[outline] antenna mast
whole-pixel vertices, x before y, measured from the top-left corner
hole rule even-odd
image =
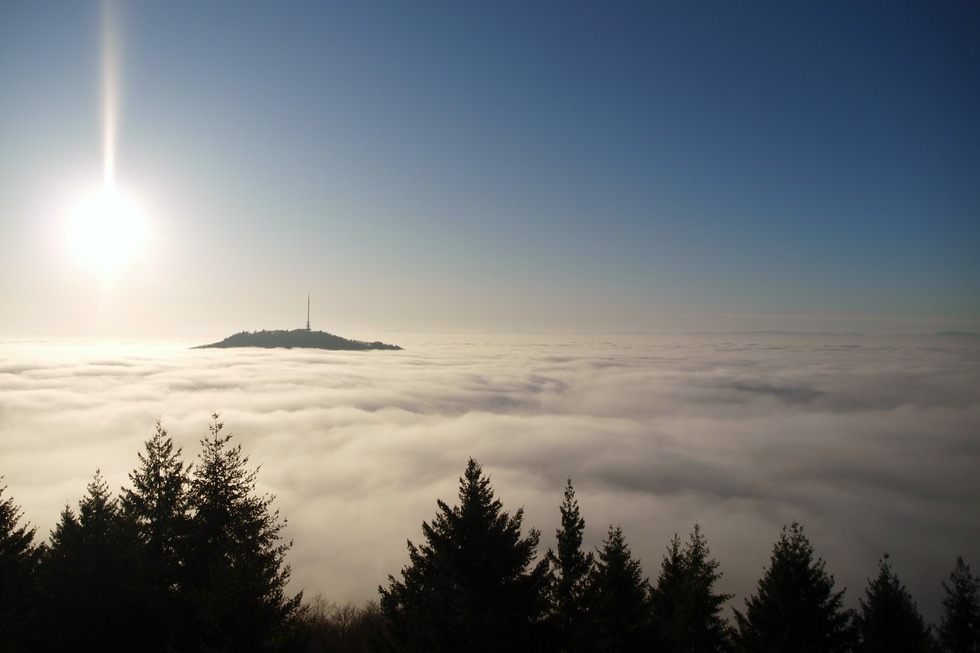
[[[311,329],[309,315],[310,317],[310,296],[308,292],[308,312],[306,326],[306,330],[308,333]]]

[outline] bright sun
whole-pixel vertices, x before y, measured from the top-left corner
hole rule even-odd
[[[135,202],[112,189],[105,189],[97,194],[87,197],[76,205],[69,224],[69,238],[75,251],[86,263],[99,269],[104,277],[110,277],[121,265],[135,257],[143,247],[146,236],[146,227],[144,217]]]

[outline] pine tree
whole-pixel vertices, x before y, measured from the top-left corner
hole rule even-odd
[[[44,621],[42,637],[50,650],[79,650],[122,651],[140,649],[138,632],[141,618],[138,587],[134,580],[138,577],[135,537],[132,527],[123,517],[101,473],[97,471],[93,480],[87,487],[87,494],[79,503],[78,516],[67,506],[52,534],[39,568],[39,580]]]
[[[689,653],[725,651],[731,646],[729,627],[721,614],[724,604],[733,597],[729,594],[716,594],[713,587],[721,576],[717,570],[719,563],[711,558],[706,539],[697,523],[685,549],[681,552],[679,536],[675,535],[668,548],[654,595],[654,612],[657,623],[660,641],[665,651]]]
[[[549,589],[552,617],[560,651],[574,651],[583,650],[582,626],[586,611],[585,593],[590,572],[594,564],[594,557],[591,552],[585,553],[582,549],[583,535],[585,522],[581,516],[570,477],[564,491],[564,500],[560,507],[561,517],[561,528],[556,530],[557,553],[550,550],[545,555],[552,570]]]
[[[7,488],[3,485],[0,489],[0,653],[28,650],[32,626],[27,622],[30,615],[31,594],[40,550],[34,543],[35,529],[27,525],[20,525],[22,514],[20,507],[14,504],[13,498],[2,499]]]
[[[451,508],[441,500],[437,501],[439,511],[431,524],[423,522],[422,529],[425,543],[418,546],[408,541],[410,564],[402,569],[400,581],[389,575],[389,588],[379,587],[381,607],[389,625],[389,645],[400,651],[456,652],[507,651],[535,650],[541,646],[541,626],[545,611],[544,595],[547,581],[547,563],[543,561],[532,566],[540,533],[532,529],[526,538],[521,535],[523,508],[511,516],[504,511],[480,465],[470,458],[459,486],[459,505]]]
[[[291,543],[281,541],[281,533],[286,524],[270,508],[274,496],[255,496],[257,470],[247,470],[248,457],[242,457],[240,445],[230,446],[231,434],[223,435],[219,414],[213,413],[209,436],[201,440],[202,451],[193,473],[190,489],[191,523],[184,557],[187,577],[183,587],[197,614],[197,637],[200,647],[243,652],[268,650],[282,634],[290,618],[300,605],[301,595],[287,597],[285,591],[291,568],[283,561]]]
[[[941,649],[947,653],[980,653],[980,578],[974,577],[962,557],[957,557],[955,568],[949,578],[950,584],[942,583],[945,594],[942,599],[944,612],[939,630],[939,638]]]
[[[737,641],[740,650],[748,652],[781,652],[785,651],[831,653],[848,651],[855,641],[851,613],[842,608],[844,590],[833,592],[834,578],[826,572],[823,559],[813,559],[813,548],[799,524],[795,522],[783,528],[779,539],[774,546],[769,567],[759,582],[757,594],[747,599],[745,615],[736,610],[735,615],[738,626]]]
[[[594,645],[594,650],[601,653],[631,653],[635,651],[648,651],[654,642],[651,615],[650,587],[648,580],[643,577],[640,561],[633,558],[621,528],[610,526],[607,537],[598,553],[598,559],[590,577],[588,591],[590,640]]]
[[[121,508],[126,515],[135,522],[138,534],[169,585],[176,582],[176,569],[179,565],[180,542],[187,534],[189,518],[189,474],[181,457],[182,449],[174,450],[174,443],[161,423],[157,421],[154,434],[145,444],[145,454],[139,453],[140,468],[129,474],[132,489],[124,489],[120,497]]]
[[[915,603],[892,569],[887,552],[879,562],[879,574],[866,588],[864,599],[860,599],[861,610],[856,619],[861,641],[859,650],[868,653],[926,653],[932,649],[931,636]]]
[[[133,488],[123,490],[120,499],[122,512],[134,525],[140,544],[141,581],[141,597],[145,605],[146,631],[148,638],[142,643],[146,650],[163,650],[180,645],[182,627],[190,620],[189,607],[179,594],[182,574],[184,543],[188,535],[190,511],[188,491],[190,478],[178,448],[175,452],[173,442],[158,420],[154,434],[145,444],[145,454],[138,454],[140,467],[128,475]]]
[[[653,614],[656,622],[658,641],[664,651],[673,651],[674,643],[685,629],[682,623],[684,609],[689,600],[690,593],[686,576],[686,565],[680,537],[675,533],[670,542],[661,564],[661,570],[655,587],[652,593]]]

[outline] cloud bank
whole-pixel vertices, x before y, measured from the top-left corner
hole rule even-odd
[[[420,523],[435,516],[437,497],[455,503],[457,482],[469,455],[481,461],[506,509],[525,508],[525,525],[542,530],[542,550],[553,546],[564,479],[572,477],[586,522],[586,545],[599,546],[610,524],[620,524],[648,576],[655,579],[668,541],[675,532],[684,537],[699,521],[724,574],[718,589],[736,594],[735,608],[754,590],[782,525],[797,519],[855,607],[884,550],[928,619],[939,620],[941,587],[958,555],[980,566],[980,348],[970,339],[716,335],[697,338],[612,336],[555,339],[532,335],[440,338],[417,334],[398,339],[402,352],[340,352],[281,350],[189,350],[186,343],[0,342],[0,471],[11,495],[45,540],[65,503],[75,505],[98,467],[118,493],[159,418],[190,461],[196,457],[212,411],[217,411],[259,471],[260,490],[276,494],[275,505],[288,520],[294,588],[341,602],[376,599],[376,587],[407,563],[406,539],[421,540]]]

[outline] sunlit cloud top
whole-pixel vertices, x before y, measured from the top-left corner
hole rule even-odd
[[[191,461],[215,409],[259,471],[260,489],[274,493],[295,545],[290,554],[295,587],[340,602],[376,599],[376,587],[407,562],[405,539],[420,539],[420,524],[435,515],[437,497],[452,502],[467,457],[481,461],[506,509],[525,508],[527,526],[542,529],[542,548],[553,547],[562,487],[571,475],[586,519],[586,548],[599,546],[609,524],[621,524],[646,573],[654,578],[669,538],[701,524],[724,573],[721,590],[736,593],[735,608],[752,591],[782,524],[800,519],[853,606],[885,550],[928,618],[938,619],[941,586],[958,554],[973,564],[980,558],[977,484],[980,368],[976,343],[939,338],[892,341],[863,337],[808,338],[547,340],[532,336],[435,342],[417,335],[399,352],[335,352],[287,350],[194,350],[160,343],[102,344],[0,343],[0,390],[4,397],[0,475],[43,539],[66,503],[77,502],[97,467],[117,492],[139,461],[136,456],[159,418]]]

